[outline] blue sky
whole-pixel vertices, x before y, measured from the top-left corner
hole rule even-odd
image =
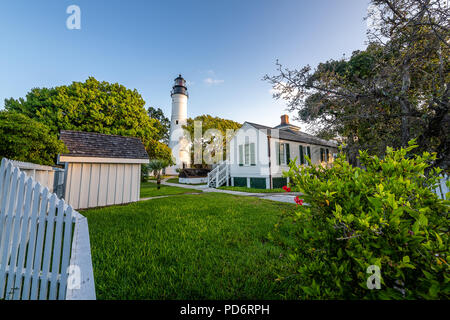
[[[274,126],[279,123],[281,114],[285,113],[285,104],[272,99],[269,84],[261,80],[266,73],[276,74],[275,59],[289,67],[314,66],[321,61],[350,55],[352,51],[365,48],[366,24],[363,18],[366,14],[368,1],[364,0],[241,0],[237,1],[225,0],[144,1],[94,0],[45,0],[39,1],[17,0],[3,0],[0,4],[0,109],[5,98],[24,96],[32,87],[51,87],[84,80],[92,76],[102,81],[117,82],[140,92],[148,106],[161,107],[169,118],[171,108],[170,91],[174,79],[180,72],[189,83],[188,117],[209,114],[241,122],[248,121]],[[66,8],[73,3],[81,8],[81,30],[67,30],[66,25]]]

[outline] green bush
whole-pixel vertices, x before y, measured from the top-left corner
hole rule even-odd
[[[5,157],[14,160],[25,161],[39,164],[54,165],[58,153],[66,152],[67,150],[63,142],[58,139],[56,134],[52,134],[47,126],[24,115],[14,112],[0,111],[0,158]]]
[[[309,163],[309,167],[299,166],[291,162],[289,172],[284,174],[296,185],[295,189],[304,193],[304,204],[292,218],[297,226],[296,239],[286,245],[291,252],[289,256],[293,263],[291,272],[280,278],[289,283],[290,290],[298,292],[298,296],[327,299],[449,299],[449,222],[448,218],[449,201],[440,199],[433,192],[439,180],[440,169],[431,168],[430,163],[436,159],[435,154],[424,153],[420,156],[408,157],[409,152],[416,147],[412,141],[408,147],[397,150],[388,147],[384,160],[360,151],[360,160],[363,168],[352,167],[341,152],[331,169]],[[371,275],[367,269],[371,264],[380,267],[381,289],[368,290],[368,279]]]

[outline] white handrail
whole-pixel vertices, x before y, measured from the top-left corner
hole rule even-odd
[[[224,182],[228,181],[229,173],[229,168],[228,161],[224,161],[220,163],[209,173],[208,174],[208,180],[207,182],[209,187],[219,188]]]

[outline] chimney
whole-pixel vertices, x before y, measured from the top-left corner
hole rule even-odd
[[[281,118],[281,125],[285,125],[289,124],[289,116],[285,114],[286,115],[282,115]]]

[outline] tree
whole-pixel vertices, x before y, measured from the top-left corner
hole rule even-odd
[[[366,50],[354,52],[350,59],[332,60],[322,63],[314,70],[308,65],[300,69],[290,70],[277,63],[279,75],[263,77],[278,91],[273,95],[277,99],[286,99],[289,110],[297,112],[299,119],[310,122],[318,134],[339,139],[346,143],[350,162],[356,164],[359,149],[365,149],[383,156],[386,145],[395,147],[404,146],[411,137],[418,138],[419,148],[414,152],[429,151],[436,151],[438,156],[435,164],[448,169],[450,165],[450,121],[448,101],[448,61],[449,53],[448,14],[440,5],[439,1],[423,0],[373,0],[372,5],[376,8],[375,13],[371,18],[378,19],[373,29],[369,33],[369,44]]]
[[[67,152],[63,142],[57,139],[57,136],[51,133],[49,128],[43,124],[24,115],[14,112],[0,111],[0,157],[5,157],[10,159],[48,165],[54,165],[56,158],[59,153]]]
[[[191,149],[191,163],[195,163],[199,159],[194,159],[195,144],[201,145],[202,155],[208,154],[212,157],[218,156],[219,160],[223,160],[226,153],[226,144],[227,130],[232,130],[236,131],[241,128],[242,124],[234,121],[211,116],[212,115],[201,115],[193,119],[191,118],[187,119],[187,124],[182,127],[189,132],[194,145]],[[196,121],[200,121],[202,125],[201,138],[199,142],[194,139],[194,125]],[[202,166],[206,164],[204,157],[202,156]],[[214,134],[212,130],[217,130],[217,135]],[[206,134],[209,130],[210,135]]]
[[[168,145],[169,141],[170,137],[169,138],[170,130],[170,120],[164,115],[163,111],[159,108],[158,109],[151,107],[147,108],[147,112],[150,118],[158,120],[158,123],[155,125],[158,131],[158,140],[163,142]]]
[[[18,112],[44,124],[50,128],[50,132],[56,135],[62,130],[74,130],[139,137],[146,146],[155,146],[150,141],[159,138],[158,120],[149,117],[144,107],[145,102],[136,90],[131,90],[117,83],[100,82],[90,76],[85,82],[74,82],[70,85],[51,88],[34,88],[26,95],[25,99],[21,98],[17,100],[12,98],[5,100],[5,108],[10,111]],[[146,149],[149,153],[153,151]]]
[[[149,170],[151,170],[156,177],[157,179],[157,189],[160,189],[161,179],[161,171],[165,168],[169,166],[170,164],[168,161],[159,159],[152,159],[154,160],[150,160],[149,164],[147,165]]]
[[[175,164],[172,156],[172,152],[170,148],[165,144],[156,140],[151,139],[144,144],[147,151],[149,155],[150,159],[157,159],[166,161],[168,164],[168,166]]]

